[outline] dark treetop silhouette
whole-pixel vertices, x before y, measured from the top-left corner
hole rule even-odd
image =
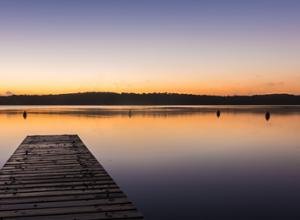
[[[0,96],[0,105],[300,105],[300,95],[278,94],[255,95],[251,96],[221,96],[199,95],[186,94],[166,93],[145,93],[141,94],[133,93],[123,93],[101,92],[89,92],[85,93],[76,93],[53,95],[22,95]]]

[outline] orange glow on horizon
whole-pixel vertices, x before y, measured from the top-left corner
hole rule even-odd
[[[213,95],[245,95],[262,94],[279,93],[300,94],[300,89],[296,82],[282,83],[284,82],[272,83],[268,83],[252,82],[248,83],[244,82],[237,83],[229,82],[222,84],[222,82],[216,83],[200,83],[196,82],[184,83],[171,83],[161,84],[147,83],[139,83],[128,86],[115,86],[105,85],[97,86],[63,85],[57,86],[33,85],[28,87],[22,86],[12,89],[1,86],[0,89],[0,95],[4,95],[8,92],[18,95],[24,94],[33,95],[60,94],[86,92],[100,92],[133,93],[166,93],[164,92],[173,93],[198,94]]]

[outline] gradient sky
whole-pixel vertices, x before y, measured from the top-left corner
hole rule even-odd
[[[36,94],[93,91],[137,92],[180,92],[185,93],[230,95],[235,94],[289,93],[300,94],[300,1],[277,0],[242,1],[224,0],[216,1],[184,0],[180,1],[132,0],[90,0],[86,1],[42,0],[0,0],[0,94],[11,92],[17,94],[25,93]]]

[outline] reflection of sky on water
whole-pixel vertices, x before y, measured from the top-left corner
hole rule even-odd
[[[209,111],[201,111],[189,108],[185,111],[172,108],[165,112],[161,108],[149,111],[142,110],[138,107],[130,107],[132,116],[128,118],[128,107],[121,108],[91,109],[89,113],[87,108],[73,109],[60,108],[61,114],[55,108],[50,111],[43,108],[39,110],[28,107],[19,107],[17,112],[13,109],[0,111],[0,161],[2,166],[27,134],[58,134],[75,133],[79,135],[94,154],[149,220],[154,219],[188,217],[192,219],[204,218],[209,219],[227,216],[231,218],[238,217],[245,219],[249,215],[253,219],[264,219],[270,217],[281,219],[300,216],[298,209],[300,200],[300,178],[299,174],[300,164],[300,138],[299,134],[300,124],[300,114],[297,107],[284,110],[278,107],[270,110],[271,116],[270,121],[265,120],[265,107],[259,107],[255,110],[253,106],[251,111],[245,107],[232,109],[224,107],[218,107],[222,112],[219,119],[216,115],[216,108],[208,107]],[[22,114],[24,109],[29,112],[25,121]]]

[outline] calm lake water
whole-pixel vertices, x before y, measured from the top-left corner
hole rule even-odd
[[[182,106],[154,106],[78,107],[74,106],[70,107],[59,106],[55,107],[3,106],[0,109],[0,163],[1,167],[27,135],[42,134],[78,134],[87,146],[147,219],[275,219],[300,219],[300,107],[284,106],[198,106],[194,107]],[[265,119],[265,111],[271,111],[270,120]],[[24,120],[22,113],[25,109],[29,113]],[[216,116],[217,108],[221,110],[220,118]]]

